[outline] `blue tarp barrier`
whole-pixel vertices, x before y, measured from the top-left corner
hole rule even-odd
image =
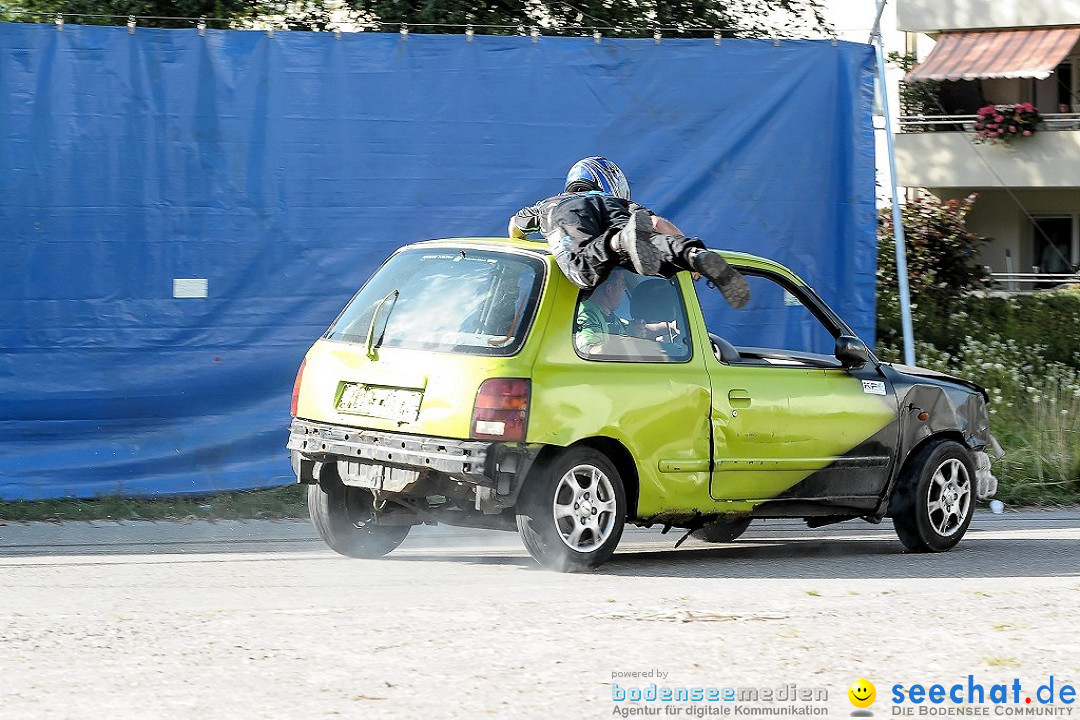
[[[381,260],[402,243],[433,237],[503,234],[510,213],[560,189],[565,168],[584,155],[608,155],[628,171],[635,198],[711,244],[770,255],[799,272],[867,338],[872,338],[875,264],[874,159],[871,118],[873,54],[870,46],[842,42],[739,40],[634,40],[465,36],[235,31],[160,30],[0,23],[0,427],[0,499],[194,493],[277,485],[292,481],[286,450],[289,396],[296,368],[307,348]]]

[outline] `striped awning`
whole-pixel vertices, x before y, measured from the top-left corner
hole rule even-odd
[[[925,61],[908,73],[904,80],[909,83],[933,80],[971,80],[981,78],[1046,78],[1070,52],[1080,38],[1080,27],[990,31],[946,32],[939,35],[935,45]]]

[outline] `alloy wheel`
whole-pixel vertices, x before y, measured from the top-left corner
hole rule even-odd
[[[956,533],[963,525],[971,508],[971,484],[967,468],[959,459],[951,458],[941,464],[935,471],[928,486],[927,501],[927,510],[929,519],[935,531],[942,537],[949,537]]]
[[[617,505],[611,479],[599,468],[585,463],[572,468],[562,476],[555,491],[552,509],[556,528],[563,543],[575,552],[586,553],[596,550],[610,537],[615,527]]]

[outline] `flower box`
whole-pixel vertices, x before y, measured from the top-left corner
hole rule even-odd
[[[992,144],[1010,144],[1015,138],[1032,136],[1041,121],[1041,117],[1033,105],[1025,102],[1012,105],[986,105],[978,110],[975,124],[976,142],[988,142]]]

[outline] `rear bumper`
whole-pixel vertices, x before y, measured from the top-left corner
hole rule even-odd
[[[523,482],[541,447],[521,444],[458,440],[354,428],[295,418],[291,424],[288,445],[295,474],[299,483],[316,483],[322,481],[324,466],[333,465],[338,479],[347,485],[408,496],[423,496],[451,491],[453,486],[471,488],[466,495],[474,500],[476,509],[488,513],[498,512],[514,504]]]
[[[363,461],[389,466],[406,467],[418,470],[434,470],[462,480],[482,484],[491,484],[485,472],[489,454],[494,446],[490,442],[454,440],[345,427],[295,418],[291,425],[287,448],[314,462],[336,461],[342,459]]]

